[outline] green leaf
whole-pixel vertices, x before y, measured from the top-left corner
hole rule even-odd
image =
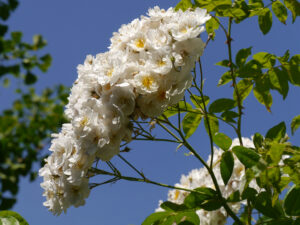
[[[268,33],[270,30],[272,26],[272,14],[268,8],[265,8],[263,12],[263,14],[259,15],[258,18],[259,25],[260,29],[264,35]]]
[[[258,211],[271,218],[279,218],[281,213],[280,212],[278,209],[272,206],[272,197],[269,193],[264,191],[264,192],[259,193],[254,200],[254,206]]]
[[[187,210],[187,207],[185,205],[181,204],[181,205],[168,201],[164,202],[159,206],[163,209],[167,211],[180,211]]]
[[[215,34],[215,30],[218,30],[219,26],[219,19],[215,17],[212,17],[211,19],[207,21],[205,27],[206,25],[206,32],[211,36],[212,40],[214,40]]]
[[[226,201],[229,202],[240,202],[241,200],[240,192],[239,191],[235,191],[231,194],[230,195],[227,199]]]
[[[262,67],[260,63],[255,60],[251,60],[246,63],[246,64],[239,68],[240,69],[236,71],[236,76],[243,78],[250,78],[261,77],[262,75]]]
[[[161,224],[163,225],[167,224],[174,225],[172,224],[185,225],[199,225],[200,223],[200,221],[198,215],[193,211],[187,211],[185,212],[181,212],[170,215],[165,223]]]
[[[224,85],[225,84],[231,81],[232,79],[231,73],[232,72],[228,71],[223,74],[218,82],[218,86]]]
[[[287,14],[287,10],[283,4],[278,0],[277,0],[272,3],[272,9],[275,15],[279,20],[281,22],[285,24],[286,24]]]
[[[142,224],[143,225],[156,225],[161,224],[156,222],[158,222],[164,218],[168,217],[170,214],[170,212],[157,212],[155,213],[154,213],[147,217],[145,220]]]
[[[278,68],[274,68],[268,72],[269,76],[270,82],[274,89],[276,89],[283,97],[283,99],[285,99],[287,95],[289,90],[288,77],[286,73]]]
[[[284,65],[284,67],[287,71],[289,75],[291,83],[295,85],[300,86],[300,75],[299,77],[300,71],[300,54],[298,54],[291,57],[291,58],[288,65]]]
[[[194,105],[198,108],[199,106],[202,109],[204,109],[204,107],[203,100],[205,104],[205,106],[207,106],[210,100],[208,96],[204,96],[202,100],[202,97],[196,95],[192,95],[191,94],[190,99]]]
[[[26,85],[30,85],[35,83],[37,81],[37,77],[33,74],[30,72],[28,72],[25,77],[25,81],[24,79]]]
[[[251,51],[252,47],[247,48],[241,49],[240,49],[237,54],[236,57],[236,63],[238,67],[242,67],[246,62],[247,58],[251,55]]]
[[[0,214],[0,223],[2,219],[3,218],[7,218],[12,222],[10,223],[8,224],[15,225],[29,225],[27,221],[19,214],[17,212],[11,211],[1,211]],[[2,223],[5,224],[7,223]]]
[[[178,112],[178,108],[182,114],[183,113],[187,111],[191,111],[193,110],[192,106],[188,103],[184,101],[180,101],[177,106],[172,106],[168,108],[167,107],[167,111],[166,109],[163,114],[168,118],[172,116],[177,114]],[[163,120],[163,117],[162,118]]]
[[[186,11],[186,10],[193,7],[193,5],[191,1],[192,0],[182,0],[176,5],[175,10],[176,11],[178,11],[180,8],[182,11]]]
[[[221,117],[227,122],[235,123],[237,122],[233,119],[236,118],[240,115],[239,114],[233,111],[225,111],[225,112],[221,114]]]
[[[272,54],[265,52],[259,52],[257,53],[252,56],[254,60],[258,61],[261,64],[262,68],[271,68],[275,65],[276,59],[276,57]]]
[[[1,37],[4,36],[8,29],[8,26],[0,24],[0,35]],[[1,49],[0,52],[2,52]]]
[[[12,32],[11,35],[13,41],[17,43],[20,43],[21,41],[22,36],[22,32]]]
[[[230,148],[232,144],[232,140],[226,135],[222,133],[217,133],[213,136],[213,140],[215,144],[225,151],[226,151]]]
[[[258,163],[260,157],[254,150],[241,146],[234,146],[232,150],[237,157],[246,168],[250,168]]]
[[[240,97],[240,100],[243,101],[250,93],[253,87],[253,85],[251,81],[247,79],[243,79],[239,81],[237,85],[238,92]],[[237,101],[237,97],[236,92],[235,90],[233,93],[233,99]]]
[[[290,216],[300,216],[300,187],[294,185],[288,192],[285,197],[284,200],[283,206],[286,213],[287,214]]]
[[[285,137],[286,131],[286,126],[284,122],[282,122],[280,123],[268,130],[268,131],[265,136],[267,138],[271,139],[271,140],[279,142],[280,140],[281,139]]]
[[[218,132],[219,132],[219,123],[217,118],[213,116],[209,116],[208,119],[210,127],[211,134],[213,135]],[[204,123],[205,127],[206,130],[209,135],[209,132],[208,123],[206,119],[205,119]]]
[[[202,115],[197,113],[188,112],[185,116],[182,122],[182,127],[184,132],[186,136],[186,138],[188,138],[195,132],[199,125],[201,121],[202,117]]]
[[[193,209],[197,209],[202,208],[208,211],[215,210],[221,207],[222,203],[218,200],[217,196],[217,192],[211,188],[201,187],[202,188],[193,189],[198,193],[192,192],[185,198],[184,203],[188,208]]]
[[[294,23],[296,19],[296,17],[300,15],[300,3],[296,0],[284,0],[284,3],[286,7],[290,10],[292,14],[293,22]]]
[[[43,56],[39,59],[43,62],[37,66],[41,69],[41,71],[46,72],[50,66],[52,62],[52,58],[51,55],[47,54]]]
[[[292,121],[291,123],[291,127],[292,135],[294,135],[295,131],[299,128],[300,124],[300,115],[296,116],[295,116]]]
[[[219,8],[224,9],[222,8],[227,8],[231,7],[231,0],[195,0],[195,2],[198,7],[207,9],[208,12],[210,12]]]
[[[226,59],[224,60],[223,60],[219,62],[215,63],[215,65],[226,67],[230,67],[230,61]]]
[[[258,133],[255,133],[253,139],[253,141],[254,145],[257,149],[262,147],[262,146],[264,139],[262,135]]]
[[[269,89],[265,89],[264,90],[265,86],[261,85],[259,86],[254,87],[253,92],[253,93],[256,98],[261,104],[265,105],[266,109],[270,112],[270,109],[272,105],[273,101],[272,96]],[[261,87],[263,88],[260,88]]]
[[[220,166],[220,168],[221,176],[225,185],[227,185],[228,182],[232,174],[234,165],[234,159],[231,151],[227,151],[222,154],[222,156]]]
[[[232,99],[224,98],[220,98],[211,103],[211,105],[209,107],[209,112],[212,113],[217,113],[227,111],[235,107],[237,102]]]
[[[41,35],[34,35],[33,38],[33,50],[36,50],[42,48],[47,45],[46,39],[45,41]]]

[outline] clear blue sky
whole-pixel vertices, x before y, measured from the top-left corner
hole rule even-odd
[[[54,0],[48,1],[29,0],[20,1],[20,5],[9,21],[10,29],[23,31],[25,40],[30,41],[33,34],[42,34],[49,43],[44,52],[49,52],[53,58],[53,63],[47,74],[42,74],[36,86],[39,90],[45,87],[61,83],[70,86],[77,77],[76,66],[84,61],[86,54],[96,54],[107,50],[112,32],[116,31],[120,26],[145,13],[151,7],[158,5],[162,8],[166,8],[177,5],[177,1],[171,0],[163,0],[159,1],[151,0],[108,1],[90,0],[86,1],[72,0]],[[157,207],[158,200],[167,198],[167,189],[151,185],[123,181],[98,187],[92,191],[84,207],[70,208],[67,213],[57,217],[53,216],[42,204],[44,200],[40,186],[41,178],[30,184],[27,179],[23,179],[18,197],[18,202],[13,209],[25,217],[30,225],[137,225]],[[177,150],[175,145],[159,143],[136,143],[130,143],[132,151],[125,157],[143,171],[148,178],[169,184],[173,184],[179,181],[181,174],[187,174],[191,169],[201,167],[200,163],[190,156],[186,158],[184,149]],[[233,26],[233,51],[253,46],[253,52],[266,51],[279,55],[283,55],[286,49],[290,49],[292,55],[300,53],[299,30],[300,20],[291,26],[291,17],[288,18],[287,26],[280,24],[277,19],[273,18],[274,22],[270,33],[264,37],[258,29],[257,18]],[[292,118],[300,113],[299,94],[299,88],[291,88],[286,101],[282,101],[281,97],[276,92],[271,114],[266,111],[264,107],[254,99],[253,94],[245,101],[246,105],[242,133],[246,138],[257,132],[264,134],[269,128],[283,120],[287,121],[289,125]],[[218,32],[216,41],[209,44],[202,58],[204,66],[205,84],[205,92],[213,100],[224,96],[231,97],[233,88],[227,87],[216,88],[216,84],[221,74],[226,71],[222,68],[218,68],[213,64],[226,58],[226,47],[223,34]],[[209,141],[202,124],[198,130],[191,138],[191,142],[206,160],[209,150]],[[116,158],[112,161],[124,174],[134,175],[131,171],[125,168],[123,163]],[[300,130],[291,139],[294,143],[300,145]],[[221,131],[234,138],[232,131],[225,126],[221,126]],[[9,102],[3,98],[6,91],[2,90],[0,94],[2,104],[9,106]],[[161,131],[155,131],[159,136]],[[99,176],[98,181],[104,181]]]

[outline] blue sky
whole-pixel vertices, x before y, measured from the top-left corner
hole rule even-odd
[[[151,7],[158,5],[162,8],[167,8],[176,5],[177,1],[167,0],[156,1],[152,0],[108,1],[90,0],[86,1],[72,0],[54,0],[48,1],[29,0],[20,2],[20,5],[8,21],[11,30],[23,30],[25,40],[29,42],[34,34],[42,34],[48,42],[48,46],[42,51],[51,53],[53,59],[53,63],[47,74],[41,74],[36,86],[38,90],[62,83],[69,87],[77,77],[76,70],[77,65],[83,62],[87,54],[96,54],[107,50],[112,32],[116,31],[120,26],[145,13]],[[44,200],[40,186],[41,179],[37,179],[34,183],[29,183],[27,179],[23,179],[18,197],[18,202],[13,209],[25,217],[30,225],[94,225],[98,224],[109,225],[137,225],[157,207],[158,200],[167,198],[167,189],[147,184],[143,184],[125,181],[120,181],[93,189],[84,207],[70,208],[67,213],[57,217],[52,215],[42,204]],[[163,143],[134,142],[130,144],[132,151],[124,156],[138,168],[142,170],[147,177],[153,180],[171,184],[179,182],[181,174],[187,174],[191,169],[201,167],[200,163],[191,156],[187,157],[183,148],[177,151],[175,145]],[[234,54],[241,48],[253,47],[252,52],[265,51],[279,55],[283,55],[286,49],[290,49],[291,55],[300,53],[299,35],[299,17],[295,24],[291,25],[291,19],[290,15],[286,26],[279,23],[277,19],[273,17],[273,26],[269,34],[265,36],[258,30],[257,17],[232,27],[233,47]],[[249,137],[256,132],[264,134],[271,127],[285,120],[289,126],[291,119],[300,112],[299,97],[299,88],[291,88],[286,101],[282,101],[281,96],[274,92],[274,101],[271,114],[266,111],[264,107],[254,99],[253,94],[245,101],[246,105],[242,130],[243,136]],[[224,36],[221,32],[218,32],[215,42],[210,42],[202,58],[205,80],[205,92],[212,100],[226,96],[231,98],[233,89],[228,86],[217,88],[217,82],[221,75],[225,72],[224,68],[214,66],[214,63],[225,59],[227,53]],[[202,124],[195,134],[191,138],[191,142],[201,155],[206,159],[209,151],[209,141]],[[112,162],[127,175],[135,175],[116,157]],[[233,132],[227,127],[222,125],[219,130],[234,138]],[[290,140],[295,144],[300,145],[300,130]],[[1,90],[0,97],[3,104],[9,106],[10,102],[4,99],[5,90]],[[157,135],[161,135],[160,131],[156,130]],[[206,39],[206,33],[202,38]],[[103,180],[99,177],[99,181]]]

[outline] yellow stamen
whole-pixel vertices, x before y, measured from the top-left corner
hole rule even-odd
[[[144,48],[145,44],[145,40],[141,38],[139,40],[138,38],[135,42],[136,47],[140,48]]]
[[[147,76],[143,78],[142,82],[143,86],[144,86],[148,89],[150,89],[151,86],[154,80],[151,76]]]
[[[185,27],[181,29],[180,32],[183,33],[187,33],[187,29]]]
[[[177,200],[179,196],[180,193],[177,189],[175,192],[174,200]]]
[[[158,61],[158,66],[162,67],[162,66],[166,65],[166,62],[162,60]]]
[[[85,117],[80,121],[80,125],[83,127],[86,126],[88,122],[88,118],[86,117]]]
[[[110,75],[111,77],[114,70],[113,68],[112,68],[108,70],[106,75],[110,77]]]

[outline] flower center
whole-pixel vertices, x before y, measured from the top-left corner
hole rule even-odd
[[[144,48],[145,44],[145,40],[141,38],[139,40],[138,38],[135,42],[136,47],[140,48]]]
[[[161,67],[167,64],[166,63],[166,62],[161,59],[162,60],[159,60],[157,64],[159,64],[157,65]]]
[[[108,70],[106,74],[106,75],[110,77],[110,75],[111,77],[114,70],[113,68],[112,68]]]
[[[143,86],[144,86],[148,89],[150,89],[151,86],[154,80],[152,77],[148,76],[147,76],[143,78],[142,82]]]

